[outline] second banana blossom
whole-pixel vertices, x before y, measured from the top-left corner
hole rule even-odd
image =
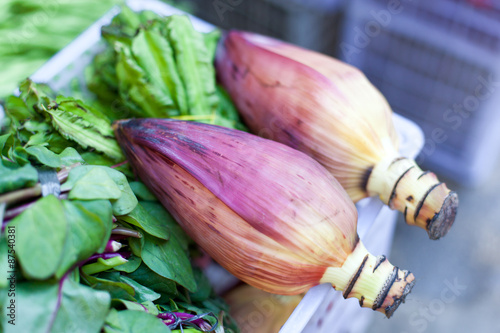
[[[391,116],[392,112],[386,100],[359,70],[331,57],[264,36],[238,31],[231,31],[220,40],[216,56],[216,67],[219,80],[228,91],[245,121],[253,133],[284,143],[309,155],[318,161],[336,177],[354,202],[369,196],[378,196],[387,205],[402,212],[408,224],[418,226],[428,231],[430,239],[438,239],[446,234],[455,220],[458,204],[458,196],[443,183],[431,172],[423,172],[413,160],[401,157],[398,153],[398,140]]]

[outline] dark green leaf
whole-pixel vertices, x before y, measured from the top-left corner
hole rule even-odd
[[[120,281],[127,284],[132,287],[133,287],[134,291],[135,291],[134,298],[140,303],[148,301],[153,301],[158,299],[162,296],[149,288],[137,282],[132,279],[127,277],[124,275],[120,275],[119,280],[120,278]]]
[[[126,283],[109,280],[87,275],[83,275],[82,278],[88,285],[94,289],[99,290],[107,291],[113,299],[121,299],[131,301],[135,301],[134,294],[135,292],[133,287]]]
[[[170,232],[168,224],[165,221],[161,221],[157,219],[152,215],[139,203],[134,209],[133,211],[126,215],[120,216],[119,219],[136,226],[141,228],[148,233],[156,237],[167,240],[169,239]]]
[[[157,202],[141,202],[141,204],[146,211],[150,214],[154,216],[158,221],[161,221],[167,225],[170,231],[171,237],[176,239],[183,249],[187,251],[190,240],[189,238],[183,230],[178,224],[175,220],[161,204]]]
[[[133,254],[136,256],[141,257],[141,252],[142,244],[144,240],[144,238],[140,238],[140,239],[134,237],[130,237],[129,240],[129,245]]]
[[[45,279],[53,275],[59,267],[60,260],[63,254],[68,231],[66,219],[64,212],[62,203],[53,195],[49,195],[38,200],[36,203],[14,219],[11,223],[16,229],[16,254],[26,276],[35,279]]]
[[[177,287],[175,282],[160,275],[151,270],[148,266],[142,263],[137,270],[132,273],[128,274],[129,277],[142,284],[147,286],[157,292],[167,297],[175,297],[177,294]]]
[[[142,311],[126,310],[114,312],[106,319],[106,324],[104,327],[104,333],[141,333],[145,332],[166,333],[170,332],[169,328],[158,318],[151,314]]]
[[[194,269],[193,272],[197,286],[196,292],[190,293],[190,298],[192,302],[199,302],[203,301],[207,299],[211,296],[213,290],[212,289],[210,282],[200,269]]]
[[[158,201],[158,200],[155,195],[150,192],[148,188],[143,183],[138,181],[133,181],[135,182],[130,182],[129,184],[132,190],[138,199],[146,201]]]
[[[114,267],[115,270],[123,272],[130,273],[134,272],[140,266],[142,262],[142,260],[139,256],[132,255],[131,257],[127,259],[128,261],[124,264]]]
[[[160,275],[176,282],[193,292],[196,290],[196,285],[188,256],[176,238],[172,237],[167,241],[159,239],[148,234],[144,234],[144,244],[141,253],[141,257],[144,263],[152,270]]]
[[[84,161],[75,149],[70,147],[67,148],[62,152],[58,155],[45,147],[40,145],[36,145],[25,148],[26,152],[37,160],[42,164],[54,168],[59,168],[63,166],[70,166],[76,163],[83,163]]]
[[[17,189],[25,187],[30,187],[35,185],[38,181],[38,174],[35,168],[28,164],[27,164],[22,167],[12,168],[8,168],[4,166],[0,162],[0,193],[5,193]]]

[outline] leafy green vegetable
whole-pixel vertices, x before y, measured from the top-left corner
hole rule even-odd
[[[28,332],[33,333],[44,332],[76,332],[85,326],[85,332],[99,332],[104,323],[110,304],[110,298],[108,293],[95,290],[77,283],[70,279],[65,279],[62,284],[60,305],[58,301],[58,292],[60,287],[58,283],[42,282],[27,282],[19,283],[16,288],[16,318],[16,325],[5,325],[5,332]]]
[[[28,154],[36,159],[40,163],[49,167],[55,168],[59,168],[63,166],[70,166],[76,163],[83,163],[84,161],[75,149],[71,147],[66,148],[65,150],[58,155],[45,147],[41,145],[34,145],[24,149]]]
[[[91,168],[89,171],[76,181],[69,193],[69,199],[91,200],[100,199],[113,199],[115,200],[120,198],[122,193],[111,177],[101,168]]]
[[[67,180],[61,187],[62,191],[70,190],[76,185],[77,181],[89,173],[92,169],[99,169],[104,171],[113,181],[121,192],[121,196],[112,203],[113,210],[113,214],[119,216],[130,213],[136,206],[138,202],[129,185],[126,177],[123,173],[104,166],[97,166],[83,165],[74,168],[71,170]],[[90,193],[88,197],[93,196]]]
[[[135,292],[133,287],[126,283],[118,281],[113,281],[108,279],[100,278],[94,276],[83,274],[82,278],[88,285],[94,289],[98,290],[107,291],[113,299],[117,299],[131,301],[135,301],[134,296]]]
[[[148,201],[157,201],[157,199],[142,182],[136,181],[134,181],[129,183],[130,186],[132,190],[138,199]]]
[[[131,273],[137,270],[141,264],[142,263],[142,259],[137,256],[133,255],[128,259],[127,263],[117,266],[114,269],[118,271],[126,272],[127,273]]]
[[[180,243],[173,237],[167,241],[145,234],[144,241],[141,251],[141,256],[144,263],[152,270],[163,277],[173,280],[191,291],[196,291],[196,284],[187,254],[183,249]]]
[[[96,116],[90,111],[91,107],[78,103],[79,104],[67,103],[61,105],[54,103],[43,109],[50,115],[52,125],[65,139],[74,141],[80,145],[83,149],[89,148],[93,148],[105,154],[111,158],[120,161],[125,159],[123,154],[118,144],[112,135],[112,130],[110,124],[103,125],[104,121]],[[86,111],[81,111],[82,108]],[[82,114],[86,115],[84,118]]]
[[[33,186],[37,183],[38,179],[38,174],[35,168],[28,164],[27,164],[22,167],[12,168],[8,168],[4,166],[0,162],[0,193],[4,193],[7,192],[24,187],[28,187]]]
[[[152,215],[139,203],[134,209],[133,211],[126,215],[120,216],[119,219],[141,228],[150,234],[161,239],[168,240],[170,235],[170,231],[169,227],[168,222],[159,220]]]
[[[61,201],[50,195],[39,200],[10,223],[16,228],[16,253],[26,276],[30,278],[43,280],[53,275],[60,277],[70,268],[79,261],[88,257],[95,252],[103,250],[111,231],[111,208],[109,202],[103,201],[82,202],[72,201]]]
[[[103,251],[111,232],[112,223],[111,206],[109,202],[104,200],[84,201],[65,201],[61,201],[64,209],[68,233],[65,241],[62,258],[56,273],[56,277],[61,277],[65,272],[75,264],[80,261],[87,258],[94,253]]]
[[[85,327],[85,332],[99,332],[105,321],[110,304],[110,297],[108,293],[92,289],[77,283],[69,279],[64,282],[62,293],[62,300],[61,305],[57,312],[52,328],[52,332],[75,332]]]
[[[111,312],[106,321],[104,328],[104,333],[135,333],[146,332],[165,333],[169,333],[170,329],[158,318],[148,313],[142,311],[124,310],[125,311]]]
[[[64,247],[68,234],[67,223],[62,203],[52,194],[37,201],[35,204],[13,220],[10,225],[14,226],[16,230],[16,254],[26,276],[30,278],[43,280],[55,274],[59,266],[60,261],[64,253]]]
[[[174,298],[178,294],[177,287],[175,282],[160,275],[151,270],[146,264],[142,263],[135,271],[128,275],[129,277],[142,284],[146,285],[155,291],[161,294],[167,298]]]

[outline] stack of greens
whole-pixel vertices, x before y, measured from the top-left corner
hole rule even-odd
[[[167,332],[179,329],[182,322],[185,332],[194,331],[236,332],[225,305],[213,292],[206,277],[189,260],[196,248],[168,213],[142,183],[136,182],[114,137],[111,121],[128,117],[172,117],[202,121],[243,129],[233,105],[223,89],[216,85],[212,62],[219,33],[201,34],[195,31],[186,17],[178,16],[163,18],[148,12],[136,14],[125,8],[102,32],[109,46],[105,52],[97,56],[90,70],[89,88],[97,94],[92,106],[71,97],[56,96],[48,87],[27,80],[19,86],[20,96],[9,96],[4,102],[5,113],[0,132],[0,219],[2,226],[0,241],[0,328],[4,332],[101,332]],[[10,318],[8,306],[14,298],[16,309],[14,319]],[[45,180],[47,173],[62,186]],[[13,275],[16,283],[8,282]]]
[[[6,126],[0,137],[0,213],[3,231],[0,240],[0,258],[3,275],[0,279],[2,311],[6,312],[6,305],[12,297],[8,297],[10,270],[17,271],[14,291],[17,308],[15,326],[8,323],[9,317],[2,313],[3,332],[9,332],[13,327],[20,332],[69,332],[83,327],[85,332],[130,332],[132,324],[157,332],[167,332],[172,313],[188,318],[198,314],[212,313],[227,325],[221,314],[228,309],[213,293],[205,276],[189,262],[189,239],[168,213],[142,183],[128,180],[125,174],[131,175],[125,165],[120,166],[124,173],[113,167],[86,164],[91,161],[107,164],[121,161],[123,157],[113,137],[111,123],[96,110],[77,100],[62,97],[52,98],[45,87],[26,81],[20,86],[21,96],[9,98],[5,104]],[[51,194],[41,197],[42,187],[37,168],[52,168],[61,182],[60,193],[57,197]],[[197,321],[200,328],[213,326],[216,318],[207,316]],[[7,242],[13,237],[16,242]]]
[[[240,120],[238,113],[224,89],[216,83],[213,62],[216,45],[221,33],[216,30],[205,35],[194,30],[187,16],[174,15],[163,18],[152,12],[135,13],[126,7],[113,20],[111,24],[102,28],[102,34],[107,44],[107,50],[96,56],[88,77],[88,88],[96,94],[102,109],[109,110],[107,114],[111,120],[133,117],[143,117],[172,118],[204,122],[232,128],[245,129]]]

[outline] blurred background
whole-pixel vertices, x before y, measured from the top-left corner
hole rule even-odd
[[[375,86],[386,96],[394,111],[416,122],[424,130],[426,141],[417,162],[425,168],[432,169],[448,187],[457,191],[461,200],[458,216],[452,231],[442,240],[430,242],[426,234],[404,224],[402,217],[398,222],[390,258],[392,263],[412,270],[417,278],[417,284],[407,301],[390,320],[374,315],[365,332],[500,332],[498,313],[500,306],[500,163],[500,0],[213,0],[178,0],[170,3],[222,28],[244,29],[277,37],[336,57],[361,69]],[[0,61],[2,68],[0,79],[0,99],[11,93],[20,81],[31,74],[113,6],[123,2],[118,0],[87,1],[83,0],[3,0],[0,4]],[[361,332],[345,328],[344,332]]]

